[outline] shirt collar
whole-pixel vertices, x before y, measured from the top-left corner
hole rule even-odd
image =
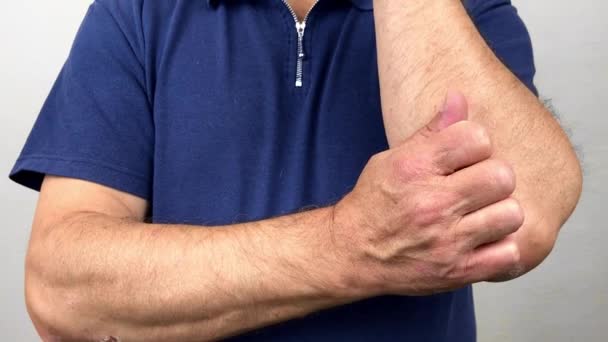
[[[353,4],[356,7],[362,10],[372,10],[373,8],[373,0],[350,0]],[[211,6],[215,4],[221,0],[206,0],[209,6]]]

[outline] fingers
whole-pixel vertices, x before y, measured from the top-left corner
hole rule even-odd
[[[500,241],[480,247],[472,252],[469,257],[464,259],[464,264],[460,266],[465,270],[466,283],[475,283],[503,277],[514,278],[520,275],[523,271],[521,263],[521,254],[515,238],[511,236]]]
[[[493,153],[492,144],[489,135],[485,129],[480,125],[470,121],[460,121],[450,126],[444,130],[426,137],[421,136],[412,138],[413,145],[406,143],[395,149],[404,161],[411,160],[415,156],[425,161],[427,169],[434,174],[443,176],[450,175],[457,171],[485,160],[491,157]]]
[[[425,128],[427,131],[438,132],[460,121],[467,120],[468,116],[468,104],[466,99],[462,93],[455,91],[449,91],[446,97],[444,105],[440,112],[436,116]]]
[[[480,246],[498,241],[517,231],[521,227],[524,222],[524,212],[518,201],[512,198],[507,199],[493,204],[465,216],[462,219],[455,228],[458,235],[462,236],[467,242],[472,250]]]
[[[503,200],[507,198],[514,192],[516,184],[514,171],[506,162],[496,159],[489,159],[468,167],[448,176],[446,185],[454,188],[460,197],[459,201],[455,206],[454,213],[461,215],[465,215],[471,213],[487,206]]]
[[[490,158],[493,152],[491,140],[488,133],[481,125],[468,121],[461,121],[447,128],[437,135],[433,142],[432,149],[435,156],[434,160],[436,168],[439,174],[444,175],[448,175],[454,172]]]
[[[468,105],[465,97],[461,93],[453,91],[446,96],[444,107],[428,124],[413,135],[407,142],[400,146],[401,150],[406,154],[412,151],[413,146],[424,146],[421,150],[416,149],[417,153],[422,153],[430,156],[429,160],[433,163],[433,170],[442,175],[448,175],[459,169],[469,166],[486,159],[492,155],[492,148],[489,134],[481,125],[468,121]]]

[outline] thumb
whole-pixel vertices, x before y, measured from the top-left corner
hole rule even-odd
[[[468,120],[468,106],[467,101],[464,95],[457,91],[448,91],[443,107],[427,126],[426,129],[434,132],[438,132],[460,121]]]

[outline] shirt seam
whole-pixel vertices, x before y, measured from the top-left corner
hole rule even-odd
[[[146,182],[150,182],[149,178],[143,175],[129,169],[93,160],[81,158],[69,158],[54,156],[41,155],[33,154],[24,155],[18,158],[17,162],[24,161],[29,159],[55,161],[67,162],[89,164],[95,166],[106,168],[111,170],[117,172],[130,176],[138,178]]]

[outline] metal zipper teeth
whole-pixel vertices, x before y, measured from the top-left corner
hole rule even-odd
[[[303,86],[303,60],[305,56],[303,42],[306,25],[307,20],[310,14],[319,1],[319,0],[315,1],[305,16],[302,22],[299,21],[297,15],[291,6],[286,0],[281,0],[283,2],[290,12],[294,20],[297,34],[298,36],[297,47],[297,51],[296,74],[295,87],[299,88]]]

